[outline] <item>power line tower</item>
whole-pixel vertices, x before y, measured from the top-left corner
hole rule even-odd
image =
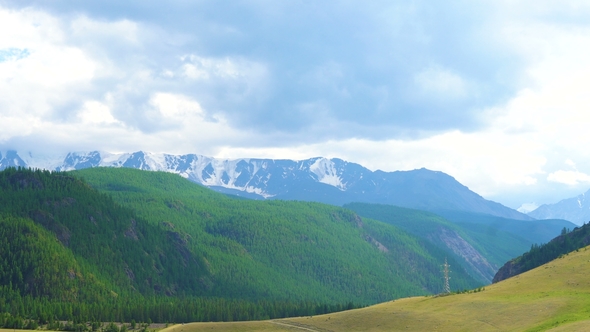
[[[450,277],[449,275],[451,271],[450,269],[450,265],[447,263],[447,259],[445,256],[445,262],[443,266],[444,282],[444,291],[445,293],[449,293],[451,292],[449,283]]]

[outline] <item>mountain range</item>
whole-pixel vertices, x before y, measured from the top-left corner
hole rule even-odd
[[[220,192],[255,199],[272,199],[314,201],[340,206],[352,202],[361,202],[387,204],[423,210],[451,210],[472,212],[519,220],[533,220],[533,218],[498,203],[485,199],[445,173],[422,168],[418,170],[386,172],[378,170],[372,171],[360,165],[335,158],[329,159],[320,157],[303,160],[246,159],[224,160],[195,154],[177,155],[143,152],[125,153],[115,154],[96,151],[88,152],[75,152],[47,157],[34,156],[30,153],[20,153],[16,151],[7,151],[0,154],[0,170],[9,167],[26,167],[50,170],[65,171],[96,167],[122,167],[176,173],[192,181]]]
[[[585,198],[590,197],[590,190],[587,192],[572,198],[565,199],[553,204],[544,204],[527,214],[530,216],[537,219],[547,219],[556,218],[568,220],[576,224],[581,225],[590,221],[590,200]]]

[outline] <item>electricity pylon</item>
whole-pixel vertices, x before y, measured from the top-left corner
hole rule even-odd
[[[445,262],[443,266],[444,282],[444,291],[445,293],[449,293],[451,292],[449,283],[450,277],[449,275],[451,271],[449,270],[450,266],[447,262],[447,258],[445,256]]]

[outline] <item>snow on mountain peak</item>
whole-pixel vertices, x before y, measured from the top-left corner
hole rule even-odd
[[[329,159],[325,158],[317,158],[313,164],[309,166],[309,170],[317,176],[319,182],[326,184],[331,185],[343,191],[346,190],[346,184],[342,182],[341,176],[340,177],[333,161]]]

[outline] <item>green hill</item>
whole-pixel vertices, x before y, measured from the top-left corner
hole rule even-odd
[[[236,200],[197,185],[174,174],[114,168],[97,168],[69,173],[8,169],[0,173],[1,270],[0,311],[19,317],[68,320],[171,321],[257,319],[321,313],[353,306],[351,302],[363,305],[411,295],[440,293],[443,286],[440,268],[446,256],[428,243],[396,227],[358,216],[350,210],[316,203],[298,202]],[[472,288],[481,285],[458,267],[453,274],[453,287],[457,289]]]
[[[195,295],[206,293],[209,282],[209,272],[203,258],[192,254],[185,245],[184,235],[172,230],[164,231],[140,218],[130,209],[122,207],[114,203],[111,198],[92,189],[86,184],[66,174],[43,171],[31,171],[8,169],[0,173],[1,213],[33,221],[54,235],[61,247],[52,246],[58,250],[51,255],[61,259],[65,251],[90,273],[110,285],[113,292],[124,294],[162,295],[185,294]],[[33,271],[23,271],[16,275],[22,275],[23,280],[12,280],[15,287],[28,279]],[[9,219],[5,223],[11,220],[16,224],[23,224],[23,219]],[[13,234],[7,231],[3,235],[9,239]],[[24,248],[29,247],[25,244],[36,244],[30,241],[22,243]],[[50,278],[51,274],[40,276]]]
[[[109,194],[119,203],[132,209],[152,224],[172,223],[178,230],[190,234],[189,244],[194,252],[205,257],[215,280],[211,295],[252,299],[269,298],[366,303],[371,303],[409,295],[440,292],[443,288],[440,267],[445,257],[423,241],[395,227],[371,220],[362,219],[349,210],[313,202],[256,201],[232,199],[195,184],[175,175],[161,172],[148,172],[128,169],[95,168],[74,172],[98,190]],[[456,287],[465,288],[479,284],[459,269],[456,278]]]

